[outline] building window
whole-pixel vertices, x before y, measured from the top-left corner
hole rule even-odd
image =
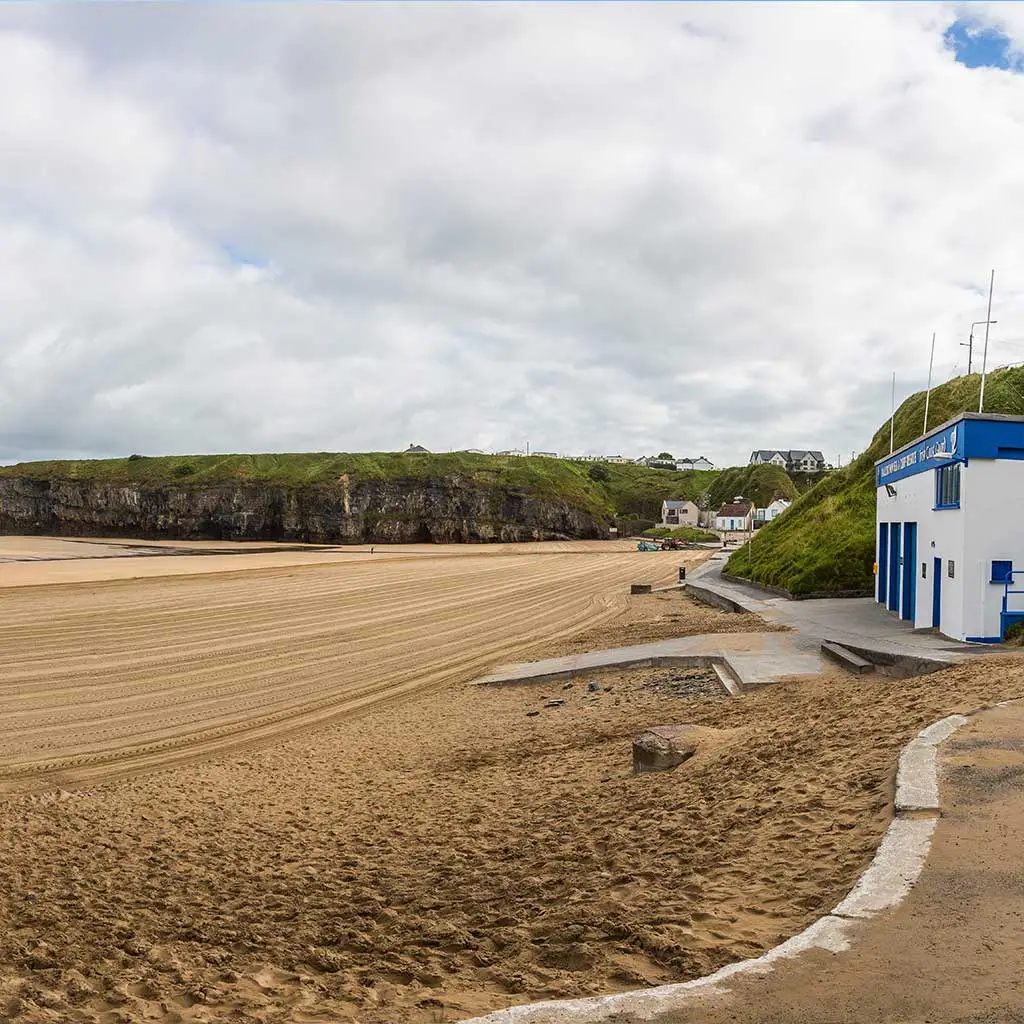
[[[1012,577],[1013,563],[1009,560],[993,560],[991,564],[991,583],[1005,583],[1012,582]]]
[[[949,578],[954,578],[955,572],[955,565],[954,560],[951,559],[947,561],[947,574]]]
[[[922,561],[921,566],[921,578],[926,580],[927,576],[927,563]]]
[[[960,464],[956,463],[950,465],[942,466],[936,469],[936,493],[935,508],[959,508],[960,502]]]

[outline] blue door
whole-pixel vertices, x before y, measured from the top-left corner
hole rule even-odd
[[[899,611],[900,569],[900,540],[901,528],[899,523],[891,523],[889,529],[890,533],[889,540],[889,562],[888,601],[887,606],[890,611]]]
[[[917,526],[916,522],[908,522],[903,524],[903,566],[902,581],[903,589],[901,618],[914,622],[916,607],[916,540]]]
[[[877,601],[885,605],[887,597],[888,545],[888,523],[880,523],[878,528],[879,532],[877,563]]]
[[[937,557],[933,559],[933,581],[932,585],[933,593],[932,626],[936,628],[940,627],[941,598],[942,559]]]

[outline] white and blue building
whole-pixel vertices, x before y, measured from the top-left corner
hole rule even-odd
[[[989,414],[963,413],[876,463],[876,600],[918,628],[935,627],[943,634],[966,642],[998,643],[1012,623],[1024,620],[1024,417]]]

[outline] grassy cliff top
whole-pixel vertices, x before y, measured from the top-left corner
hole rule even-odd
[[[831,474],[799,498],[784,514],[757,532],[751,553],[745,546],[732,555],[725,571],[787,589],[795,594],[872,589],[873,581],[875,514],[874,462],[889,454],[889,420],[877,429],[867,449],[851,464]],[[929,399],[929,431],[963,411],[977,411],[981,375],[958,377],[934,389]],[[989,373],[986,384],[985,412],[1024,415],[1024,368],[1016,367]],[[896,412],[894,436],[896,450],[923,435],[925,391],[907,397]]]
[[[718,476],[718,471],[667,471],[629,464],[579,462],[539,456],[495,456],[460,452],[430,454],[382,453],[321,453],[136,457],[115,459],[36,462],[0,467],[0,476],[47,481],[63,480],[154,487],[181,485],[260,483],[290,487],[334,484],[346,474],[353,485],[367,481],[451,479],[469,486],[520,491],[567,504],[601,517],[659,518],[662,499],[668,498],[696,498],[708,489]]]

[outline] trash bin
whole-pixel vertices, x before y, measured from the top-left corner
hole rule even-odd
[[[686,577],[686,567],[679,567],[678,574],[678,578],[680,583],[685,581]]]

